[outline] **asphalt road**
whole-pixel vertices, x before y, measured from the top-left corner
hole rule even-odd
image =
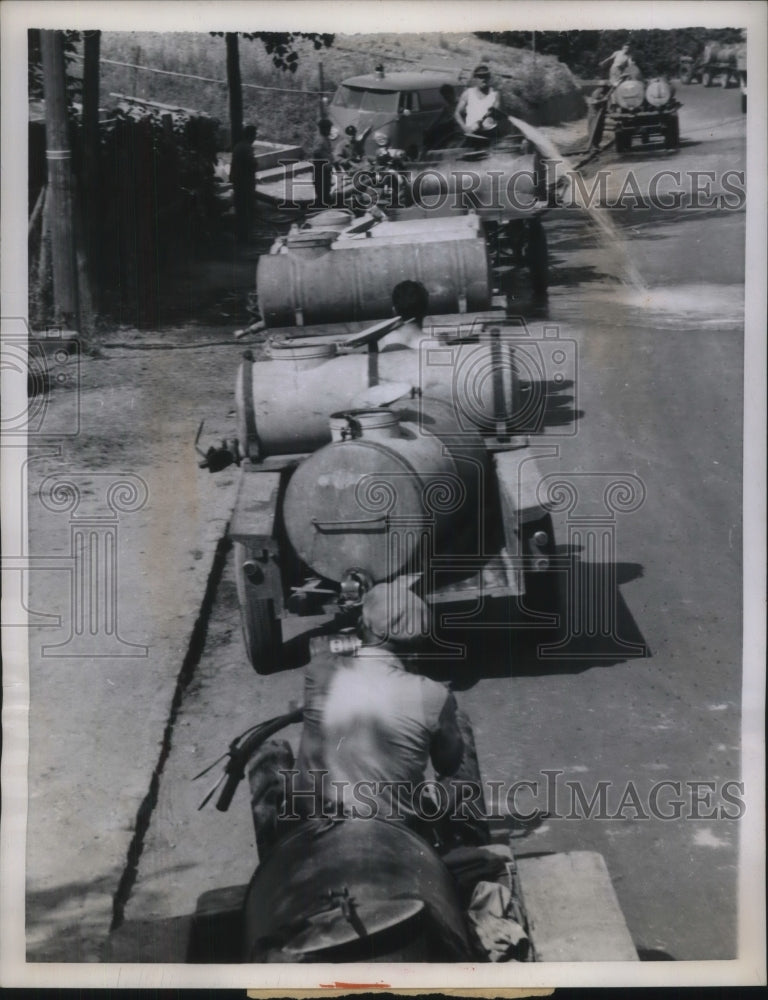
[[[554,512],[558,553],[579,579],[593,587],[602,611],[595,628],[577,618],[578,600],[569,611],[574,640],[565,650],[544,650],[531,637],[507,630],[475,632],[464,660],[449,671],[458,697],[472,718],[485,781],[539,783],[522,787],[514,804],[519,813],[542,808],[549,817],[514,827],[519,853],[590,849],[603,853],[634,941],[642,957],[679,960],[731,958],[735,954],[739,823],[717,815],[718,806],[733,814],[738,808],[723,797],[724,782],[740,779],[741,626],[741,446],[744,252],[744,207],[690,207],[691,171],[715,171],[714,190],[723,194],[722,173],[745,168],[745,129],[736,90],[681,88],[681,149],[674,154],[646,149],[618,161],[608,152],[589,170],[606,169],[606,198],[615,202],[631,170],[642,192],[659,169],[680,170],[684,204],[675,209],[611,208],[609,235],[580,211],[559,210],[547,221],[553,277],[547,320],[576,360],[552,407],[555,414],[543,433],[542,473],[571,483],[576,503]],[[191,776],[222,753],[231,738],[254,722],[280,713],[301,697],[302,672],[293,666],[271,677],[255,676],[243,657],[230,556],[214,575],[203,648],[194,647],[172,714],[141,852],[117,910],[123,926],[101,958],[183,961],[183,920],[202,891],[248,881],[255,857],[245,792],[241,790],[229,814],[197,810],[206,782],[191,784]],[[230,351],[223,351],[196,410],[218,429],[230,404],[217,391],[230,382],[218,366],[235,365]],[[192,397],[193,366],[184,361],[183,398]],[[582,805],[575,785],[587,800],[604,789],[605,807]],[[174,608],[173,592],[155,596],[159,607]],[[42,859],[52,846],[39,839],[32,856]],[[529,317],[533,333],[542,329],[542,316]],[[38,933],[40,954],[45,954],[45,932]]]

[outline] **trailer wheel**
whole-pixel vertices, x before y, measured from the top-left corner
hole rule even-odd
[[[701,82],[704,87],[710,87],[712,84],[712,74],[708,71],[703,71],[701,77]]]
[[[244,643],[247,657],[256,672],[263,675],[272,673],[279,667],[282,642],[282,631],[281,622],[274,614],[274,602],[269,598],[253,596],[253,588],[243,568],[248,556],[247,548],[243,543],[234,542],[235,572]]]
[[[548,252],[546,234],[540,218],[534,218],[528,222],[528,237],[526,251],[526,261],[530,272],[533,294],[538,297],[545,296],[548,290],[549,278]]]

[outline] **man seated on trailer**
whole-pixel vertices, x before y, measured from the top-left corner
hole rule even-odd
[[[455,803],[480,798],[480,779],[475,760],[469,721],[459,710],[454,695],[442,684],[410,671],[408,657],[422,645],[431,628],[428,606],[410,589],[408,577],[375,586],[363,597],[361,646],[348,654],[324,653],[313,658],[305,673],[304,722],[297,762],[297,782],[287,800],[288,812],[308,817],[313,809],[324,814],[403,821],[432,841],[449,839],[424,820],[436,812],[424,803],[426,769],[429,761],[445,783],[443,815],[449,817]],[[476,788],[460,791],[456,782],[474,783]],[[315,797],[297,794],[299,788],[312,789]],[[472,810],[466,810],[472,823]]]

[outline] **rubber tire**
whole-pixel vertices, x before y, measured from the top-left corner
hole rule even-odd
[[[539,297],[546,296],[549,285],[549,268],[547,238],[542,222],[540,218],[535,218],[528,221],[528,236],[526,248],[526,261],[531,277],[531,283],[534,296]]]
[[[712,75],[707,71],[703,71],[701,77],[701,82],[704,87],[710,87],[712,84]]]
[[[280,620],[275,617],[273,600],[266,598],[254,598],[250,592],[251,586],[242,567],[248,553],[245,544],[235,541],[233,548],[234,565],[244,644],[247,657],[251,665],[258,674],[265,675],[273,673],[281,664],[282,628]]]
[[[747,113],[747,95],[743,93],[741,95],[741,109],[742,113]]]
[[[677,117],[673,117],[669,122],[665,130],[665,144],[667,148],[676,149],[679,147],[680,140],[679,129],[679,121]]]

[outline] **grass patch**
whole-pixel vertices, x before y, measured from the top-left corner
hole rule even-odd
[[[574,100],[567,108],[578,107],[578,87],[568,68],[554,58],[495,44],[464,34],[433,34],[384,33],[373,35],[337,35],[333,47],[317,52],[309,41],[300,41],[296,48],[301,60],[295,75],[276,69],[259,41],[240,40],[242,83],[286,89],[285,93],[261,92],[244,87],[244,118],[257,124],[262,139],[298,143],[310,150],[315,140],[315,125],[321,109],[319,96],[310,92],[319,90],[319,66],[322,61],[325,89],[333,91],[346,76],[372,71],[376,62],[382,60],[389,71],[429,66],[471,70],[480,62],[488,64],[495,76],[507,111],[535,122],[543,120],[538,107],[553,96],[570,95]],[[101,47],[102,58],[226,81],[225,39],[203,33],[104,32]],[[226,82],[217,83],[170,77],[103,63],[101,70],[101,106],[108,107],[115,102],[108,96],[112,91],[202,111],[221,121],[223,147],[229,118]],[[569,109],[564,116],[575,117]]]

